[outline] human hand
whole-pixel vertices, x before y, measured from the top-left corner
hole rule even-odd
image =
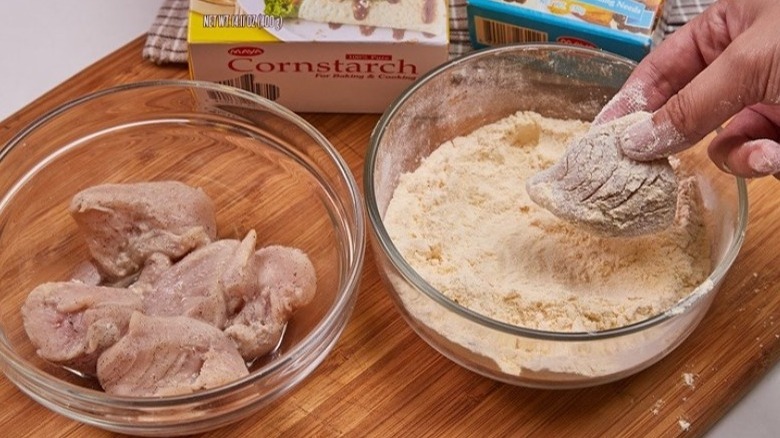
[[[742,177],[755,177],[773,174],[780,179],[780,59],[780,0],[719,0],[697,17],[674,33],[654,50],[639,64],[620,91],[605,107],[593,123],[602,123],[632,112],[643,110],[654,112],[652,121],[631,125],[622,135],[621,148],[628,157],[642,161],[657,159],[689,148],[709,133],[731,120],[713,139],[708,150],[710,158],[722,170]]]

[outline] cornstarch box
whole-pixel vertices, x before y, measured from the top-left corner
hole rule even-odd
[[[190,0],[188,36],[190,74],[193,79],[216,82],[248,90],[298,112],[327,112],[380,113],[416,79],[448,59],[448,17],[446,0],[212,0]]]
[[[657,35],[657,26],[662,9],[663,0],[468,0],[467,6],[470,38],[473,46],[477,48],[511,43],[534,42],[555,42],[602,49],[639,61],[649,52]]]

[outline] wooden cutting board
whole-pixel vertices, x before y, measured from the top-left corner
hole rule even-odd
[[[776,196],[780,181],[769,178],[749,182],[750,220],[746,243],[711,309],[696,331],[673,353],[645,371],[615,383],[587,389],[549,391],[521,388],[495,382],[463,369],[437,353],[414,334],[398,314],[380,280],[370,249],[367,255],[358,302],[351,319],[333,352],[303,384],[267,409],[233,425],[202,435],[206,437],[262,436],[475,436],[529,436],[552,437],[589,436],[694,436],[703,434],[772,367],[780,353],[780,271],[775,254],[780,242],[780,197]],[[42,113],[72,98],[113,85],[149,79],[187,78],[186,67],[160,67],[140,59],[143,40],[139,38],[46,94],[0,124],[0,145]],[[4,376],[0,376],[0,428],[4,436],[38,436],[42,437],[109,436],[114,435],[70,420],[47,410],[20,392]],[[305,118],[327,136],[348,162],[358,181],[362,180],[362,163],[371,130],[379,118],[375,115],[304,114]],[[689,373],[695,376],[694,385],[687,385],[682,375]],[[690,423],[687,432],[680,425]]]

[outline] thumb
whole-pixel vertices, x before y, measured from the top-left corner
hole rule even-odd
[[[753,52],[743,49],[739,41],[735,40],[726,50],[654,113],[652,119],[645,119],[630,126],[624,132],[620,141],[623,151],[628,157],[642,161],[652,160],[671,155],[687,148],[699,141],[746,106],[755,103],[758,99],[750,81],[756,78],[745,71],[756,60],[748,60],[746,55]]]

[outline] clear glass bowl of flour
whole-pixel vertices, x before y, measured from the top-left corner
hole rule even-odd
[[[743,243],[747,219],[747,195],[744,181],[719,172],[699,147],[672,159],[693,204],[679,208],[676,229],[662,235],[636,238],[599,238],[576,230],[526,201],[522,171],[506,163],[520,162],[537,170],[551,164],[562,152],[561,145],[574,134],[581,133],[632,72],[635,62],[603,52],[557,44],[508,46],[477,51],[443,65],[412,85],[385,113],[373,133],[365,165],[364,187],[373,247],[381,276],[402,315],[420,337],[453,362],[488,377],[516,385],[544,388],[574,388],[602,384],[631,375],[655,363],[681,344],[703,318]],[[545,139],[558,141],[557,149],[542,149]]]

